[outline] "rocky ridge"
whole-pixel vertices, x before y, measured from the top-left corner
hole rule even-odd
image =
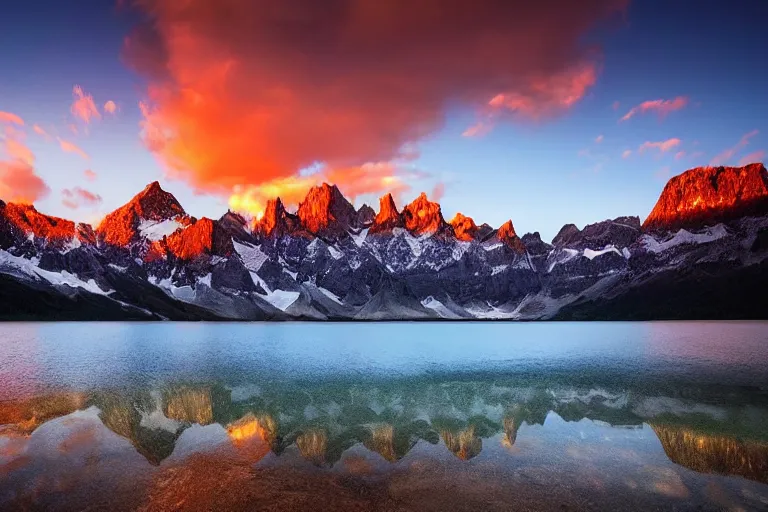
[[[390,193],[381,198],[378,212],[365,205],[356,210],[335,185],[323,184],[311,189],[294,214],[287,211],[279,197],[269,201],[262,217],[251,222],[231,210],[216,220],[189,216],[172,195],[153,182],[123,206],[106,216],[97,228],[45,215],[31,206],[0,203],[0,275],[13,293],[1,295],[3,318],[49,318],[246,319],[372,320],[377,319],[540,319],[763,318],[766,304],[760,289],[768,274],[768,176],[762,163],[737,168],[696,168],[671,179],[645,223],[630,215],[591,224],[581,229],[569,223],[547,244],[536,232],[518,236],[511,220],[495,229],[461,214],[446,223],[439,205],[422,194],[400,211]],[[20,294],[30,297],[28,301],[13,299]]]

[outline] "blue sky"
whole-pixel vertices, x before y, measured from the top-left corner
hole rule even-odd
[[[410,200],[423,190],[430,193],[438,181],[446,185],[441,203],[447,220],[458,211],[496,226],[511,218],[519,234],[538,230],[549,241],[564,223],[586,224],[622,215],[639,215],[642,221],[650,211],[668,178],[689,168],[710,163],[730,147],[735,150],[721,162],[733,166],[750,154],[763,162],[761,151],[768,149],[768,103],[765,92],[768,75],[764,29],[768,20],[766,1],[690,1],[632,1],[621,23],[587,34],[588,43],[599,44],[602,54],[598,79],[573,106],[553,117],[537,121],[502,119],[483,137],[463,137],[464,130],[476,121],[476,109],[458,104],[446,110],[444,126],[418,143],[419,158],[410,164],[427,173],[428,177],[410,181],[402,200]],[[185,180],[171,179],[140,138],[141,113],[138,104],[146,95],[146,79],[127,66],[120,54],[124,39],[136,22],[136,15],[107,2],[84,1],[76,3],[30,1],[5,8],[0,23],[0,47],[13,50],[0,52],[0,111],[16,114],[25,120],[25,142],[35,156],[35,171],[47,184],[51,192],[34,203],[40,211],[78,220],[95,221],[156,179],[177,196],[189,214],[218,218],[227,208],[227,196],[210,193],[196,194]],[[119,111],[85,125],[70,113],[73,85],[79,84],[100,109],[108,99],[118,104]],[[633,107],[650,100],[670,100],[686,97],[686,106],[661,116],[654,110],[619,121]],[[63,206],[61,190],[78,186],[102,196],[99,204],[72,209]],[[33,133],[34,123],[83,149],[90,158],[63,151],[58,143]],[[644,142],[663,142],[674,138],[681,141],[665,152],[657,148],[637,151]],[[364,201],[377,204],[376,193],[357,197],[358,206]],[[82,172],[91,168],[99,177],[89,182]]]

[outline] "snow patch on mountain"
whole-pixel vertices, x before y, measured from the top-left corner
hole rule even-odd
[[[261,297],[272,305],[283,311],[284,311],[294,303],[300,297],[300,292],[294,291],[277,290],[272,290],[262,278],[255,272],[251,271],[250,274],[254,283],[259,286],[265,291],[266,295],[258,294]]]
[[[606,245],[603,249],[597,250],[588,249],[584,249],[583,256],[591,260],[597,257],[608,253],[613,252],[621,256],[623,256],[621,252],[613,245]]]
[[[341,299],[336,295],[332,292],[322,287],[317,287],[319,291],[333,301],[339,304],[340,305],[344,305]]]
[[[41,269],[36,265],[40,262],[36,259],[28,259],[12,255],[4,250],[0,250],[0,272],[19,277],[32,278],[36,280],[42,279],[55,286],[67,286],[73,288],[80,288],[91,293],[107,296],[115,291],[113,290],[104,291],[100,288],[93,279],[86,281],[82,280],[76,275],[64,270],[56,272]]]
[[[455,261],[459,261],[471,246],[471,242],[457,241],[454,245],[452,252],[452,257]]]
[[[498,265],[493,267],[492,271],[491,276],[493,276],[501,273],[508,268],[508,265],[504,264],[506,265]]]
[[[344,257],[343,253],[335,247],[329,245],[328,248],[330,254],[333,259],[338,260]]]
[[[264,299],[277,308],[284,311],[296,301],[300,297],[300,292],[294,291],[274,290],[266,295]]]
[[[443,303],[431,296],[429,296],[420,302],[424,307],[432,310],[436,312],[441,318],[452,319],[457,319],[461,317],[446,307]]]
[[[252,272],[257,272],[269,257],[269,256],[262,251],[261,248],[249,244],[243,243],[233,240],[233,244],[235,251],[240,257],[246,269]]]
[[[357,234],[350,232],[351,237],[357,247],[362,247],[363,244],[368,234],[369,228],[364,228],[366,229],[361,230],[359,234]]]
[[[702,244],[711,242],[727,236],[728,232],[723,224],[717,224],[717,225],[707,229],[700,233],[692,233],[682,228],[669,239],[661,242],[649,235],[644,235],[641,239],[641,243],[649,252],[659,253],[663,252],[673,247],[685,244]]]
[[[139,224],[138,229],[141,236],[146,239],[152,241],[157,241],[162,240],[164,236],[169,236],[179,229],[186,227],[175,219],[162,220],[164,221],[142,220]]]
[[[571,260],[580,254],[580,251],[573,249],[565,248],[563,249],[556,249],[550,252],[550,256],[558,251],[561,251],[556,254],[556,258],[549,266],[547,270],[548,273],[552,272],[552,271],[556,265],[565,263]]]

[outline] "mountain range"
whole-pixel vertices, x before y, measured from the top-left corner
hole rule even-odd
[[[310,190],[295,212],[289,212],[278,197],[268,202],[263,216],[253,222],[230,210],[217,220],[190,216],[174,196],[154,182],[94,227],[37,212],[35,206],[0,202],[0,320],[458,320],[485,319],[534,320],[584,320],[768,318],[764,286],[768,278],[768,174],[763,164],[755,163],[740,167],[702,167],[689,170],[669,180],[650,214],[642,224],[638,216],[624,216],[587,225],[582,229],[567,223],[548,244],[536,232],[518,236],[511,220],[496,228],[460,214],[446,222],[439,205],[423,194],[399,210],[391,194],[381,197],[378,212],[366,204],[356,210],[336,186],[325,183]]]

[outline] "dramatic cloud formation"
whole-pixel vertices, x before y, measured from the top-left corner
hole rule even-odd
[[[88,181],[95,181],[97,178],[97,173],[94,171],[90,169],[86,169],[83,174]]]
[[[714,166],[720,166],[729,163],[737,153],[746,147],[749,143],[750,139],[758,134],[758,130],[752,130],[741,137],[735,146],[727,149],[718,154],[711,160],[710,164]]]
[[[78,84],[73,87],[73,94],[74,100],[70,108],[71,112],[74,116],[87,124],[93,119],[99,119],[101,116],[94,102],[93,98],[90,94],[86,94]]]
[[[118,108],[115,102],[111,100],[109,100],[104,104],[103,108],[104,112],[113,115],[117,112]]]
[[[73,209],[79,208],[82,206],[96,206],[102,202],[102,197],[99,195],[79,187],[75,187],[72,189],[62,189],[62,204],[66,207]]]
[[[22,126],[25,124],[22,118],[15,114],[7,112],[0,111],[0,123],[16,124]]]
[[[358,195],[375,194],[385,190],[390,191],[397,200],[400,194],[411,188],[405,183],[405,179],[425,177],[423,173],[406,169],[401,169],[389,162],[367,163],[358,167],[334,169],[323,168],[309,175],[294,175],[275,179],[257,185],[235,186],[234,193],[230,196],[229,205],[234,210],[249,213],[259,218],[263,212],[267,201],[278,196],[286,206],[295,206],[304,199],[309,189],[324,182],[338,185],[345,197],[353,202]]]
[[[23,134],[12,129],[6,129],[4,137],[0,141],[0,198],[6,201],[32,204],[48,194],[50,190],[42,178],[35,173],[34,164],[35,158],[33,152],[24,144]]]
[[[662,99],[646,101],[630,109],[619,121],[625,121],[637,114],[642,114],[651,111],[655,111],[662,117],[666,116],[669,113],[681,109],[687,105],[688,101],[687,97],[680,96],[670,100],[664,100]]]
[[[73,143],[60,138],[57,139],[62,150],[66,152],[74,153],[80,156],[85,159],[89,159],[89,155],[83,150]]]
[[[739,165],[742,166],[752,163],[759,162],[763,162],[765,155],[766,154],[764,150],[759,150],[746,155],[739,160]]]
[[[666,152],[680,145],[682,141],[677,138],[671,138],[664,141],[653,142],[647,141],[638,147],[638,152],[642,153],[650,149],[658,149],[662,152]]]
[[[589,28],[625,8],[628,0],[606,0],[519,2],[503,0],[386,0],[334,0],[330,3],[313,0],[224,0],[214,3],[204,0],[136,0],[147,21],[126,41],[125,59],[148,79],[147,99],[141,105],[143,140],[164,164],[170,177],[182,178],[199,191],[228,195],[234,188],[259,190],[262,184],[288,184],[301,179],[297,172],[319,161],[331,169],[359,169],[365,162],[390,162],[404,159],[406,149],[442,127],[447,109],[454,105],[480,109],[481,126],[464,131],[467,136],[478,135],[506,116],[539,119],[562,112],[577,102],[596,79],[599,56],[580,44]],[[334,181],[347,193],[357,173],[337,174]]]

